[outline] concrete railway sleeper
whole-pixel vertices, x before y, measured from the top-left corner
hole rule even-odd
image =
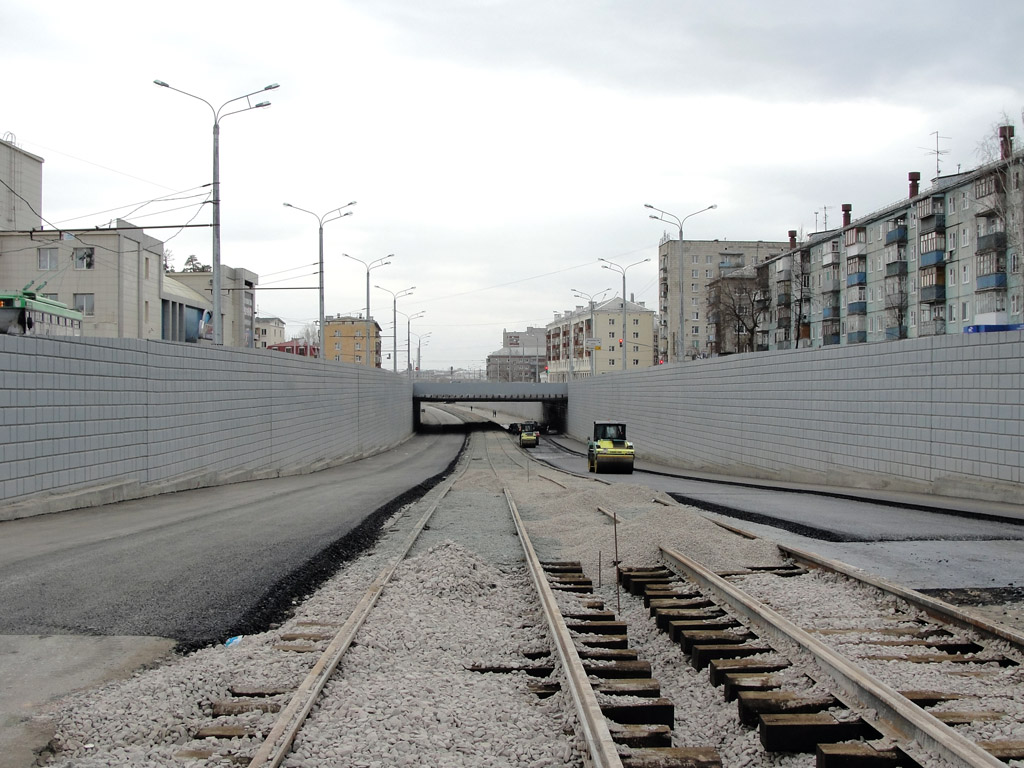
[[[938,757],[945,765],[990,766],[1024,758],[1024,688],[1020,670],[1022,643],[1012,630],[982,621],[942,602],[897,587],[865,600],[864,590],[884,590],[888,585],[879,582],[851,585],[856,573],[808,554],[790,551],[793,562],[780,566],[711,571],[677,551],[661,549],[665,565],[619,569],[619,584],[648,608],[652,621],[677,644],[695,669],[709,669],[709,684],[721,687],[725,701],[736,701],[740,724],[758,728],[761,745],[769,752],[814,752],[820,768],[852,766],[927,766]],[[800,615],[804,580],[818,593],[832,585],[835,597],[820,598],[809,615]],[[1003,735],[997,738],[978,738],[988,725],[999,723]],[[862,611],[850,609],[850,589]],[[831,615],[817,608],[823,603],[832,605]],[[997,686],[996,707],[988,683]],[[917,679],[927,679],[927,687],[913,684]],[[846,570],[840,579],[834,570]]]

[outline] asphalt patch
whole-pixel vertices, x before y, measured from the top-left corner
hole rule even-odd
[[[186,653],[223,642],[224,637],[259,634],[281,624],[292,615],[295,605],[308,597],[324,583],[335,575],[340,568],[373,547],[381,537],[384,524],[401,508],[420,499],[430,490],[451,474],[466,448],[469,439],[468,434],[457,455],[444,470],[410,489],[378,508],[344,536],[320,550],[303,565],[281,578],[262,595],[253,607],[240,617],[227,631],[212,638],[191,639],[180,642],[174,649],[179,653]]]

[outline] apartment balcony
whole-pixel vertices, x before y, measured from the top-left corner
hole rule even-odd
[[[895,277],[907,275],[908,272],[907,261],[894,261],[886,264],[886,268],[885,277]]]
[[[979,236],[977,242],[976,249],[976,253],[999,250],[1005,250],[1007,243],[1006,232],[993,232],[995,233]]]
[[[847,287],[850,287],[866,285],[866,272],[856,272],[848,274],[846,283]]]
[[[781,307],[787,307],[791,305],[792,299],[791,294],[787,293],[780,293],[777,297],[777,305]]]
[[[924,235],[933,232],[944,232],[946,228],[945,225],[945,214],[935,214],[919,221],[919,234]]]
[[[845,255],[848,257],[857,257],[866,254],[867,250],[867,246],[865,242],[858,242],[852,245],[847,246]]]
[[[919,291],[919,301],[922,303],[931,303],[944,302],[946,297],[945,285],[922,286]]]
[[[907,226],[899,226],[887,232],[885,240],[885,245],[890,245],[896,243],[907,243]]]
[[[867,331],[854,331],[847,334],[847,344],[867,343]]]
[[[841,341],[840,334],[836,333],[832,334],[823,334],[822,341],[823,346],[834,345],[839,345]]]
[[[885,332],[885,336],[887,341],[907,339],[908,329],[906,325],[898,326],[886,327]]]
[[[866,315],[867,309],[867,301],[852,301],[847,306],[847,314],[852,316],[861,315]]]
[[[979,291],[1005,290],[1007,286],[1007,274],[1000,272],[986,275],[978,275],[975,288]]]
[[[776,272],[775,279],[776,282],[790,281],[792,277],[792,270],[788,268]]]
[[[919,260],[919,268],[923,268],[943,263],[945,256],[945,251],[941,249],[922,253]]]
[[[776,342],[776,350],[788,350],[793,348],[792,341],[790,340],[785,340]]]
[[[824,306],[822,311],[823,313],[823,319],[835,319],[839,318],[841,314],[841,308],[837,305],[832,305],[828,306]]]
[[[922,337],[926,336],[945,335],[945,320],[941,319],[932,320],[921,322],[918,327],[918,335]]]
[[[841,291],[842,285],[841,280],[837,278],[830,279],[823,279],[821,287],[821,294],[837,293]]]
[[[825,267],[835,264],[839,263],[839,252],[829,252],[822,255],[822,266]]]
[[[790,328],[792,321],[792,316],[789,314],[782,314],[777,318],[776,327],[777,329],[781,329]]]

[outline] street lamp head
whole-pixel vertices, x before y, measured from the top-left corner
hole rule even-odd
[[[279,84],[275,83],[268,85],[262,90],[273,90],[279,88]]]
[[[649,204],[644,204],[644,207],[649,209],[653,209],[654,207],[653,205]]]
[[[286,207],[294,207],[293,205],[287,202],[285,202],[282,204]]]
[[[264,101],[256,104],[253,108],[255,109],[260,108],[269,107],[271,103],[268,101]]]
[[[711,209],[715,209],[718,207],[717,204],[713,204],[709,206],[709,210]]]
[[[649,218],[657,220],[661,220],[661,217],[650,213]]]
[[[153,82],[159,86],[164,87],[170,87],[166,82],[156,79]]]

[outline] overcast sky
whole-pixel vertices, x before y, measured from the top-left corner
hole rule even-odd
[[[0,133],[44,159],[44,218],[58,227],[103,226],[117,215],[142,225],[210,223],[210,205],[201,205],[212,177],[212,112],[201,102],[153,84],[155,78],[218,105],[274,82],[270,108],[225,117],[221,125],[222,263],[258,273],[260,287],[317,287],[317,220],[283,202],[321,214],[354,200],[353,215],[325,225],[326,314],[361,313],[365,304],[365,269],[342,252],[369,262],[394,252],[393,263],[372,272],[371,282],[394,291],[416,286],[397,308],[413,315],[412,332],[431,335],[423,350],[423,368],[482,368],[487,355],[501,346],[501,331],[542,325],[578,303],[572,291],[621,293],[621,275],[600,267],[599,257],[624,264],[653,259],[628,271],[627,293],[657,309],[656,244],[667,227],[650,220],[644,202],[683,216],[717,203],[686,223],[686,239],[784,240],[790,228],[806,234],[838,221],[842,202],[860,216],[905,196],[911,169],[935,176],[937,131],[942,174],[978,165],[978,146],[1005,113],[1020,125],[1024,86],[1018,61],[1024,4],[1003,0],[983,6],[952,0],[901,3],[620,1],[380,0],[264,4],[181,0],[172,4],[7,0],[0,9],[0,46],[6,63]],[[317,290],[258,292],[258,313],[281,317],[294,335],[319,316]],[[190,254],[211,263],[210,229],[151,231],[166,241],[179,269]],[[390,336],[392,296],[373,288],[370,310]],[[399,348],[405,349],[406,321],[399,315]]]

